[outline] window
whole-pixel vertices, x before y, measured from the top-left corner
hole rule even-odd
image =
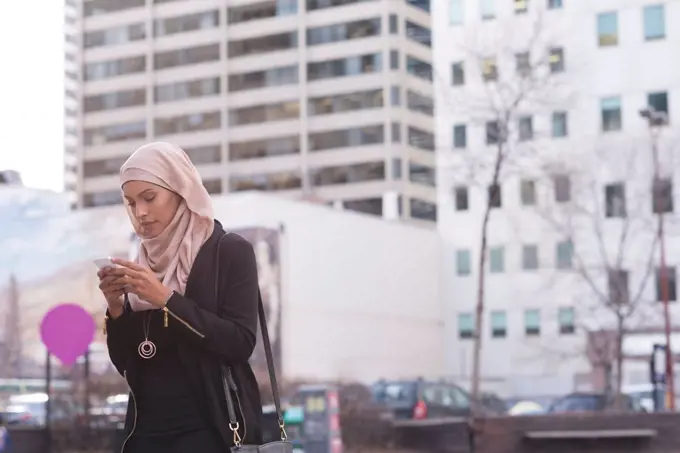
[[[466,125],[462,124],[458,124],[453,126],[453,145],[454,149],[465,149],[467,146],[467,130]]]
[[[400,55],[398,51],[396,50],[391,50],[390,53],[390,69],[397,70],[399,69]]]
[[[468,188],[463,186],[454,187],[455,207],[457,211],[466,211],[469,209]]]
[[[249,72],[229,75],[228,88],[230,92],[248,90],[266,87],[288,85],[298,83],[298,66],[297,65],[282,66],[260,71]]]
[[[155,20],[154,23],[154,36],[159,37],[200,30],[215,28],[219,27],[219,11],[210,11]]]
[[[169,102],[215,95],[220,93],[220,77],[203,79],[179,82],[154,86],[154,99],[155,103]]]
[[[666,32],[665,27],[665,9],[664,5],[651,5],[644,8],[643,12],[644,24],[644,38],[648,41],[666,38],[665,37]]]
[[[571,269],[573,265],[573,243],[569,240],[564,240],[566,241],[559,242],[556,247],[556,268],[562,270]]]
[[[375,18],[362,20],[351,22],[311,28],[307,29],[307,44],[311,46],[364,38],[379,35],[381,32],[381,18]]]
[[[398,86],[391,86],[390,89],[390,101],[392,106],[399,106],[401,102],[401,88]]]
[[[486,58],[482,60],[482,76],[484,81],[487,82],[496,81],[498,78],[498,72],[497,63],[495,58]]]
[[[568,127],[567,112],[554,112],[552,115],[552,137],[557,138],[566,137],[568,134]]]
[[[529,309],[524,311],[524,319],[525,335],[530,336],[536,336],[540,335],[540,311],[536,309]]]
[[[397,34],[399,33],[399,29],[398,24],[399,26],[399,20],[397,15],[395,14],[390,14],[389,19],[389,26],[390,34]]]
[[[146,69],[146,57],[142,55],[143,56],[128,57],[117,59],[90,63],[84,66],[84,81],[100,80],[112,77],[120,76],[144,72]]]
[[[112,28],[103,29],[91,31],[84,34],[84,42],[83,44],[85,48],[91,48],[103,46],[116,45],[142,40],[146,38],[145,23],[136,23],[129,25],[119,26]]]
[[[306,0],[307,11],[330,8],[335,7],[357,3],[361,3],[366,2],[372,0]]]
[[[435,151],[435,140],[433,134],[414,127],[409,126],[407,130],[408,137],[408,144],[416,148],[427,151]]]
[[[495,0],[480,0],[481,4],[480,6],[481,14],[481,18],[484,20],[491,20],[495,18]]]
[[[384,142],[384,127],[381,125],[373,125],[353,128],[312,133],[309,134],[309,147],[310,151],[320,151],[347,147],[376,145]]]
[[[409,181],[414,183],[428,186],[432,187],[436,187],[436,172],[433,167],[412,162],[409,162],[408,168],[409,174]]]
[[[535,181],[531,180],[522,180],[520,183],[520,196],[522,205],[527,206],[531,206],[536,204],[536,185]]]
[[[297,32],[282,33],[243,39],[241,40],[230,40],[228,43],[228,56],[232,58],[256,55],[286,50],[293,49],[298,47],[298,36]]]
[[[235,142],[229,143],[229,160],[232,161],[287,155],[299,153],[300,147],[300,137],[297,135],[283,136],[274,138],[253,140],[254,141]]]
[[[393,158],[392,161],[392,179],[395,180],[400,180],[402,177],[402,162],[401,158]]]
[[[610,12],[606,13],[602,13],[597,15],[597,22],[598,42],[600,47],[614,46],[618,45],[618,16],[616,12]]]
[[[84,144],[88,146],[96,146],[111,143],[129,140],[140,140],[146,138],[146,121],[142,120],[128,123],[121,123],[85,129],[83,133]]]
[[[497,184],[493,184],[488,187],[488,205],[493,208],[501,208],[502,202],[501,187]]]
[[[465,77],[464,62],[457,62],[452,64],[452,86],[460,86],[465,84]]]
[[[665,270],[666,272],[665,279],[667,284],[666,286],[668,301],[673,302],[677,301],[677,275],[675,267],[666,266]],[[656,300],[664,302],[664,297],[662,283],[663,282],[661,268],[657,268],[655,273],[656,279]]]
[[[617,96],[613,97],[608,97],[601,99],[601,111],[602,131],[606,132],[611,131],[617,131],[621,130],[622,126],[621,98]]]
[[[518,125],[518,133],[520,141],[527,141],[533,139],[533,124],[532,117],[528,116],[519,118]]]
[[[559,73],[564,72],[565,68],[564,57],[564,52],[562,48],[551,48],[549,56],[549,65],[551,73]]]
[[[367,162],[359,164],[355,164],[335,166],[331,166],[320,168],[316,168],[311,171],[311,177],[314,187],[319,187],[373,181],[380,181],[385,180],[385,161],[378,162]]]
[[[616,183],[612,184],[605,185],[605,205],[606,217],[611,218],[618,217],[622,218],[626,217],[626,204],[625,187],[624,183]]]
[[[464,21],[464,0],[450,0],[449,7],[449,21],[450,25],[462,25]]]
[[[656,92],[648,94],[648,105],[652,108],[657,112],[665,113],[666,117],[666,121],[668,121],[669,110],[668,107],[668,96],[666,92]]]
[[[528,10],[528,0],[514,0],[514,6],[515,14],[523,14],[527,12]]]
[[[656,214],[673,212],[674,208],[673,197],[673,187],[671,179],[658,179],[653,182],[652,193],[652,200],[653,212]]]
[[[138,89],[120,91],[84,97],[83,108],[84,112],[91,112],[138,106],[146,104],[146,88],[140,88]]]
[[[107,14],[134,8],[144,7],[144,0],[95,0],[82,3],[84,9],[83,13],[84,17],[88,17],[98,15]]]
[[[555,194],[555,201],[559,203],[567,202],[571,200],[571,185],[570,178],[566,175],[554,175],[553,179]]]
[[[489,249],[490,273],[500,273],[504,272],[504,246],[498,246],[496,247],[492,247]]]
[[[547,5],[548,9],[559,9],[563,8],[563,0],[547,0]]]
[[[558,316],[559,334],[573,334],[575,331],[575,311],[573,307],[561,307],[558,311]]]
[[[401,143],[401,124],[398,122],[393,122],[391,127],[392,137],[392,143]]]
[[[525,270],[534,270],[538,269],[539,265],[538,254],[538,249],[537,245],[524,245],[522,249],[522,268]]]
[[[491,334],[492,338],[502,338],[506,337],[507,333],[507,316],[505,311],[493,311],[490,313],[491,321]]]
[[[434,103],[433,99],[428,96],[423,95],[414,91],[407,90],[407,108],[412,111],[421,113],[430,116],[434,116]]]
[[[471,274],[471,254],[469,250],[456,250],[456,258],[457,274],[460,276],[466,276]]]
[[[184,133],[192,132],[215,129],[219,129],[221,125],[221,111],[214,111],[212,112],[191,114],[160,118],[156,118],[154,122],[154,131],[155,135],[162,135]]]
[[[458,324],[459,338],[464,339],[468,339],[474,337],[474,316],[470,313],[462,313],[458,315]]]
[[[297,13],[297,0],[278,0],[274,1],[255,1],[247,3],[242,6],[228,7],[228,23],[238,23],[265,19],[275,17],[280,17],[289,15],[293,15]]]
[[[290,101],[271,104],[259,105],[230,109],[229,112],[229,125],[234,126],[279,121],[298,119],[299,115],[299,103],[296,101]]]
[[[379,108],[383,106],[383,89],[373,90],[341,94],[333,96],[325,96],[313,98],[309,98],[308,116],[331,114],[360,110]]]
[[[219,44],[211,44],[207,45],[193,47],[168,51],[156,53],[154,56],[154,69],[158,70],[175,67],[193,65],[212,61],[216,61],[220,59],[220,48]]]
[[[624,305],[629,303],[629,282],[628,284],[629,275],[628,271],[619,269],[609,269],[608,272],[609,303],[613,305]]]
[[[301,188],[301,177],[299,171],[289,171],[287,172],[261,173],[257,174],[245,174],[241,175],[232,173],[229,180],[229,191],[233,192],[250,190],[271,191],[297,189]]]
[[[523,77],[528,77],[531,73],[531,67],[530,54],[527,52],[523,52],[515,55],[516,63],[516,68],[517,74]]]
[[[406,38],[428,47],[432,47],[432,33],[430,29],[429,29],[407,20],[405,23]]]
[[[488,145],[497,144],[500,142],[501,138],[500,124],[496,121],[486,122],[486,142]]]
[[[422,200],[411,198],[409,201],[409,206],[410,214],[411,218],[435,222],[437,221],[437,207],[435,203],[432,203]]]
[[[432,65],[426,62],[413,57],[407,55],[406,64],[406,68],[408,73],[415,76],[430,82],[432,82],[433,78],[433,74]]]

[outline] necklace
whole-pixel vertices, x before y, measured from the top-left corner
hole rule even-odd
[[[141,342],[138,347],[138,352],[140,356],[144,359],[151,359],[155,355],[156,351],[156,345],[151,341],[149,339],[150,324],[152,316],[150,315],[153,314],[149,311],[146,320],[142,324],[144,332],[144,341]]]

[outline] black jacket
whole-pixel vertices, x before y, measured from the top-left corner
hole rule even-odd
[[[252,245],[246,239],[232,233],[219,240],[225,233],[220,223],[216,221],[214,232],[200,250],[192,266],[184,295],[173,293],[166,306],[168,313],[168,326],[179,338],[178,353],[199,402],[207,412],[221,434],[226,446],[232,446],[234,437],[229,427],[220,362],[231,366],[238,391],[238,403],[239,432],[244,444],[262,444],[261,422],[262,410],[258,385],[248,361],[255,347],[258,322],[258,286],[257,265]],[[126,436],[131,435],[135,421],[134,385],[138,360],[132,360],[139,346],[131,342],[126,334],[131,329],[142,329],[142,312],[133,312],[127,302],[124,313],[115,320],[106,315],[107,341],[110,358],[120,374],[124,376],[131,390],[125,425]],[[219,276],[216,267],[219,252]],[[217,283],[219,301],[215,296]]]

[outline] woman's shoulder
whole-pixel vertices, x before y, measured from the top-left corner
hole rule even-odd
[[[251,243],[241,235],[231,232],[225,232],[219,241],[219,253],[229,257],[229,259],[247,259],[254,256],[254,250]]]

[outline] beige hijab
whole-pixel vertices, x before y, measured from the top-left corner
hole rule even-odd
[[[140,241],[136,262],[151,269],[167,288],[183,294],[192,265],[201,247],[212,234],[214,227],[214,218],[211,200],[198,172],[184,151],[178,146],[163,142],[153,142],[143,146],[133,153],[120,169],[121,188],[128,181],[145,181],[159,186],[176,193],[182,197],[182,201],[169,225],[158,236]],[[149,310],[155,308],[149,303],[140,299],[136,295],[128,294],[133,311]],[[139,226],[132,212],[127,211],[135,230],[139,232]]]

